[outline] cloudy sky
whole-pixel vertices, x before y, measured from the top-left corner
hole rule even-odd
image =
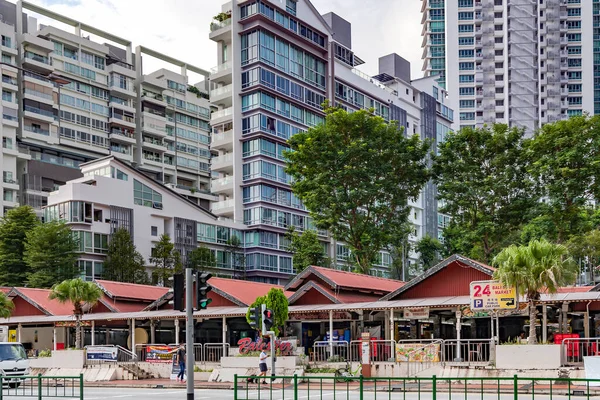
[[[209,69],[216,65],[216,44],[208,39],[209,28],[212,17],[220,12],[223,0],[29,0],[34,3],[132,41],[136,45],[142,45],[174,57],[205,69]],[[333,11],[351,22],[353,26],[352,38],[354,52],[367,63],[358,68],[372,76],[377,73],[377,60],[379,56],[395,52],[411,61],[413,78],[422,76],[421,67],[421,37],[420,14],[421,0],[312,0],[315,7],[323,14]],[[144,64],[152,69],[155,65]],[[39,22],[48,22],[40,17]]]

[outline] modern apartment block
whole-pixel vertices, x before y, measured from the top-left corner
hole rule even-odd
[[[600,52],[597,37],[600,30],[600,1],[594,0],[422,0],[423,70],[427,76],[436,76],[453,96],[453,105],[460,115],[455,128],[500,122],[525,128],[530,135],[544,123],[553,122],[575,115],[600,113],[600,65],[600,59],[594,55]]]
[[[227,2],[211,27],[210,38],[217,43],[219,65],[211,70],[211,104],[217,108],[211,119],[214,140],[212,149],[218,151],[218,157],[212,159],[213,180],[211,189],[220,199],[211,206],[212,213],[245,224],[248,228],[245,235],[246,257],[249,277],[273,283],[286,279],[293,271],[285,233],[290,226],[299,231],[315,228],[302,203],[290,190],[290,177],[285,174],[283,152],[288,148],[286,142],[292,135],[321,123],[324,117],[321,105],[325,100],[350,110],[372,108],[387,121],[395,120],[410,134],[418,134],[425,138],[442,139],[452,123],[453,112],[447,105],[446,92],[432,79],[411,81],[409,62],[394,54],[379,59],[379,74],[373,78],[354,68],[364,62],[353,53],[351,43],[351,24],[335,14],[320,15],[309,0],[250,0]],[[410,239],[414,242],[427,233],[437,238],[439,224],[445,224],[444,216],[438,224],[436,192],[434,185],[428,185],[418,200],[412,204],[411,220],[415,229]],[[325,231],[317,231],[327,252],[340,268],[350,256],[348,247],[331,239]],[[389,254],[383,251],[372,273],[385,275],[391,262]]]
[[[2,0],[0,7],[3,20],[0,24],[2,37],[3,143],[3,194],[0,215],[8,208],[23,204],[31,205],[37,210],[46,205],[49,193],[67,182],[81,176],[79,164],[108,155],[113,155],[136,166],[154,179],[162,182],[206,208],[216,197],[210,194],[210,108],[205,82],[192,87],[189,82],[191,72],[208,77],[208,71],[139,46],[134,51],[132,42],[23,1],[13,4]],[[170,64],[176,72],[164,69],[146,75],[143,65],[144,59],[151,57]],[[44,16],[73,29],[66,31],[52,26],[38,25],[37,20],[24,11]]]

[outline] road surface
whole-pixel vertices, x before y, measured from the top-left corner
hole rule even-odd
[[[136,399],[153,400],[181,400],[186,398],[186,389],[158,389],[110,388],[84,388],[84,400],[104,400],[111,399],[132,400]],[[336,390],[335,394],[332,390],[313,390],[309,392],[305,390],[298,390],[298,400],[316,400],[320,399],[331,400],[360,400],[359,391],[351,389],[349,392]],[[364,391],[363,400],[427,400],[432,399],[431,393],[397,392],[380,391],[376,393]],[[259,394],[256,390],[242,391],[238,391],[238,400],[252,399],[257,400],[294,400],[294,394],[292,390],[286,388],[285,393],[280,390],[274,390],[271,395],[268,390],[264,390]],[[479,393],[470,394],[465,398],[464,393],[452,393],[451,399],[447,392],[438,392],[437,400],[514,400],[513,394],[484,394],[483,398]],[[232,390],[207,389],[195,389],[195,400],[234,400],[234,394]],[[551,397],[545,394],[537,394],[533,397],[529,394],[519,394],[518,400],[569,400],[565,390],[555,394]],[[5,389],[3,399],[37,399],[37,396],[24,396],[20,392],[18,397],[9,395]],[[570,400],[585,400],[587,396],[571,396]]]

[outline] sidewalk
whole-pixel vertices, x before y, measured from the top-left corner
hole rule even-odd
[[[181,383],[168,379],[145,379],[143,380],[118,380],[94,382],[86,382],[84,387],[111,387],[116,388],[120,387],[127,388],[155,388],[160,387],[172,389],[177,388],[186,389],[186,383]],[[194,387],[200,389],[233,389],[233,382],[213,382],[195,381]]]

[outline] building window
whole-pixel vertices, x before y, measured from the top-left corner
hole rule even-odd
[[[156,191],[138,181],[134,179],[134,204],[153,208],[162,209],[162,195]]]
[[[158,236],[158,228],[155,226],[151,226],[151,236],[155,236],[154,237]]]

